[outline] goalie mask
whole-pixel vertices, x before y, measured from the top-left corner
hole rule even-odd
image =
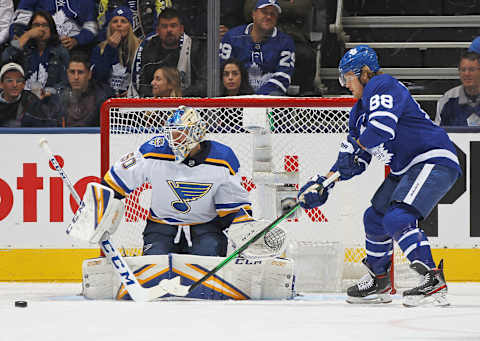
[[[179,163],[183,161],[188,156],[192,149],[196,147],[203,139],[206,133],[206,124],[195,109],[188,107],[180,106],[167,120],[164,128],[167,141],[175,156],[175,161]]]
[[[364,66],[368,66],[372,72],[376,72],[380,69],[376,52],[372,48],[367,45],[359,45],[354,48],[350,49],[342,58],[339,63],[339,81],[342,87],[345,87],[346,83],[345,74],[351,71],[358,77],[360,77],[361,71]]]

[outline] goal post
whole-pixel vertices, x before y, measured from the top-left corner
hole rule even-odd
[[[349,98],[306,98],[249,96],[245,97],[200,98],[132,99],[122,98],[106,100],[101,109],[101,176],[105,174],[111,164],[125,154],[134,151],[149,138],[162,133],[164,123],[169,114],[180,105],[190,106],[196,109],[207,123],[207,139],[215,140],[226,144],[233,149],[239,160],[242,183],[249,192],[255,218],[270,219],[281,214],[279,210],[280,202],[284,197],[295,196],[298,189],[313,175],[326,173],[336,159],[339,144],[347,133],[349,112],[356,100]],[[340,291],[365,273],[360,260],[365,257],[363,224],[363,213],[369,205],[370,198],[383,179],[384,171],[383,164],[372,162],[369,177],[357,177],[345,184],[339,182],[325,206],[300,213],[282,225],[288,232],[288,244],[286,256],[294,259],[296,265],[297,287],[300,291]],[[122,223],[112,240],[129,255],[140,255],[142,248],[142,235],[150,203],[150,187],[147,182],[126,198],[126,212]],[[405,277],[404,283],[411,278],[400,252],[395,252],[397,260],[395,265],[396,285],[401,286],[398,279]],[[264,126],[260,133],[251,129],[252,121]]]

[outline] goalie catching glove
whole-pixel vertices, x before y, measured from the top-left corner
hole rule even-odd
[[[318,190],[323,182],[327,179],[325,176],[317,176],[317,178],[314,182],[313,180],[309,181],[303,186],[301,188],[298,193],[298,200],[301,207],[305,209],[310,209],[321,206],[327,201],[329,193],[334,186],[334,182],[331,183],[325,188],[319,192]]]
[[[111,235],[115,232],[124,214],[124,206],[122,201],[114,198],[114,192],[111,188],[95,183],[88,183],[83,200],[83,201],[74,216],[71,223],[67,229],[67,233],[76,238],[87,241],[93,244],[97,244],[101,239],[106,231]]]
[[[351,178],[364,172],[371,160],[371,155],[367,152],[363,150],[355,139],[355,138],[348,134],[347,140],[342,142],[340,146],[340,150],[337,158],[336,167],[341,175],[340,180],[348,180]]]
[[[262,237],[253,243],[245,250],[241,254],[242,257],[256,259],[279,257],[285,249],[286,245],[286,231],[282,228],[278,226],[269,231]],[[231,225],[225,232],[226,235],[229,241],[229,247],[235,250],[241,247],[263,229],[270,224],[268,221],[257,220],[252,220],[242,223],[236,223]]]

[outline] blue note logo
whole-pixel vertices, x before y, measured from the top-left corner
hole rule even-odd
[[[171,206],[178,211],[185,214],[189,212],[191,208],[188,202],[194,201],[199,199],[206,195],[213,185],[214,184],[196,183],[190,182],[174,181],[168,180],[167,182],[179,200],[173,201],[171,202]]]

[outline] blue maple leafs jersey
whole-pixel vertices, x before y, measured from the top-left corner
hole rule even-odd
[[[232,57],[240,61],[248,70],[250,83],[256,94],[268,95],[274,92],[285,94],[291,82],[291,78],[293,74],[295,61],[295,46],[291,37],[284,33],[274,28],[272,35],[267,40],[260,43],[256,43],[252,41],[250,34],[253,24],[236,26],[229,30],[224,36],[220,45],[220,55],[221,63]]]
[[[373,77],[365,86],[362,98],[355,104],[350,113],[349,122],[349,133],[364,146],[371,155],[390,166],[392,174],[397,175],[404,174],[413,165],[424,162],[444,165],[456,169],[461,172],[455,148],[444,129],[434,124],[429,117],[412,97],[407,88],[401,83],[390,75],[384,74]]]
[[[95,1],[90,0],[21,0],[16,8],[10,29],[10,41],[15,35],[19,36],[23,34],[32,16],[36,11],[41,10],[48,12],[54,16],[58,16],[55,20],[57,31],[60,36],[65,35],[75,38],[80,45],[85,45],[93,41],[98,32],[96,18]],[[19,31],[15,32],[15,25]],[[61,11],[62,15],[58,15]]]
[[[238,171],[240,166],[237,158],[231,148],[223,144],[213,141],[202,142],[208,149],[208,154],[197,164],[190,166],[185,163],[176,163],[174,155],[166,140],[163,136],[157,136],[140,146],[138,151],[125,155],[113,165],[104,177],[108,185],[123,196],[130,193],[145,182],[149,182],[152,187],[152,196],[149,219],[156,222],[175,225],[184,224],[192,225],[209,222],[218,216],[222,217],[240,210],[251,211],[251,205],[248,199],[248,193],[241,184],[241,179]]]

